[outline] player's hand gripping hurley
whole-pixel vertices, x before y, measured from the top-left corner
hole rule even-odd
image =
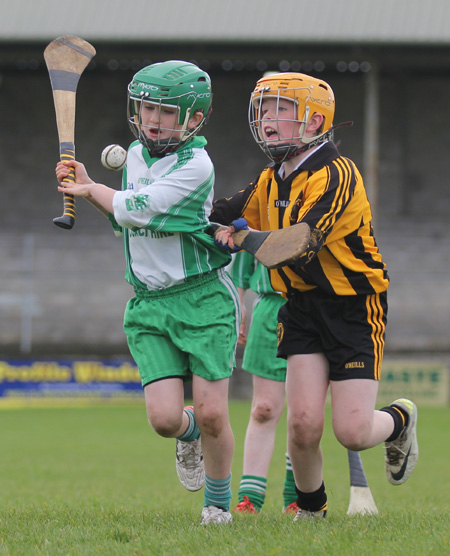
[[[258,261],[269,269],[278,268],[291,264],[303,255],[307,249],[310,241],[311,233],[309,225],[305,223],[298,223],[294,225],[283,229],[268,231],[260,231],[241,228],[231,234],[235,246],[245,250],[252,254]],[[216,223],[211,223],[208,232],[213,235],[226,227]]]
[[[76,36],[63,36],[55,39],[47,46],[44,52],[44,57],[49,73],[53,94],[60,150],[60,160],[65,161],[75,159],[75,147],[74,143],[75,123],[76,90],[80,76],[96,53],[94,47],[86,41]],[[75,201],[73,195],[64,194],[64,210],[63,215],[54,219],[55,225],[65,229],[71,229],[75,222]],[[73,168],[64,181],[75,182],[75,176]]]

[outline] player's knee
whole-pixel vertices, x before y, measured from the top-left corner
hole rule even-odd
[[[275,409],[272,404],[262,401],[254,404],[251,411],[251,418],[259,424],[264,424],[278,418]]]
[[[156,411],[148,411],[148,420],[150,425],[158,435],[167,438],[173,438],[181,426],[182,421],[181,418],[181,414],[178,418],[178,416]]]
[[[290,441],[293,442],[296,447],[302,449],[308,449],[317,446],[320,442],[323,431],[323,421],[315,419],[313,417],[306,414],[300,414],[290,419],[289,426],[289,431]]]
[[[359,451],[367,447],[367,442],[370,432],[370,428],[362,423],[349,423],[345,424],[333,424],[334,433],[338,441],[346,448],[353,451]]]
[[[214,406],[209,407],[203,407],[200,411],[196,412],[196,421],[202,435],[207,435],[216,438],[220,435],[223,429],[224,425],[224,415],[220,408]]]

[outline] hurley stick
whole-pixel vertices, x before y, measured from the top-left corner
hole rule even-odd
[[[241,230],[231,234],[235,245],[249,252],[260,262],[268,268],[277,268],[291,264],[304,254],[309,244],[311,234],[309,225],[305,223],[300,223],[278,230],[269,231]],[[209,233],[214,234],[224,227],[216,223],[211,223],[209,229]]]
[[[359,452],[348,450],[348,455],[350,475],[350,499],[347,513],[348,515],[355,514],[377,514],[378,510],[369,487]]]
[[[73,36],[62,36],[52,41],[46,48],[44,52],[44,57],[49,73],[53,95],[59,141],[60,155],[60,160],[75,160],[75,143],[74,145],[76,91],[79,79],[84,70],[96,52],[93,46],[81,38]],[[75,222],[75,201],[72,195],[64,194],[64,210],[63,215],[54,219],[55,225],[65,229],[71,229]],[[64,181],[75,182],[75,175],[72,169]]]

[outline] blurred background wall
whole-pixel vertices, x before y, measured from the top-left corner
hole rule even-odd
[[[375,215],[375,233],[391,278],[387,352],[446,354],[450,348],[449,148],[450,116],[448,101],[450,90],[450,5],[447,0],[432,0],[425,4],[415,0],[345,1],[340,2],[287,0],[278,5],[265,0],[227,3],[200,0],[163,2],[138,0],[127,7],[115,0],[77,3],[18,0],[12,4],[0,0],[3,15],[0,25],[0,349],[1,356],[120,355],[128,353],[122,327],[123,309],[133,290],[125,282],[121,240],[114,237],[106,219],[81,199],[77,204],[77,221],[72,231],[60,230],[51,221],[63,211],[53,171],[59,155],[52,95],[43,56],[44,47],[57,36],[73,33],[93,43],[98,53],[81,78],[77,94],[76,142],[77,158],[85,163],[93,179],[120,188],[120,174],[106,171],[99,162],[102,148],[114,142],[127,147],[132,139],[126,120],[126,88],[134,73],[148,63],[170,59],[193,60],[212,75],[214,111],[205,130],[209,152],[216,166],[216,197],[232,194],[256,177],[267,161],[250,136],[247,120],[248,99],[257,79],[266,71],[301,71],[329,81],[335,92],[337,106],[335,124],[351,119],[354,127],[339,129],[334,137],[342,154],[354,160],[363,173]]]

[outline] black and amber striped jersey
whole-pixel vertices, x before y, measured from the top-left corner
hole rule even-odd
[[[341,295],[371,294],[383,292],[388,288],[389,280],[386,268],[376,243],[371,223],[372,215],[361,175],[352,161],[340,155],[334,143],[326,142],[302,162],[298,168],[285,179],[280,178],[279,165],[271,165],[264,169],[257,180],[231,198],[218,200],[214,203],[211,221],[229,224],[236,218],[244,217],[251,228],[264,231],[279,229],[293,225],[300,221],[308,223],[312,231],[310,243],[306,252],[295,264],[270,271],[270,277],[273,289],[289,296],[297,290],[306,291],[318,288],[330,294]]]

